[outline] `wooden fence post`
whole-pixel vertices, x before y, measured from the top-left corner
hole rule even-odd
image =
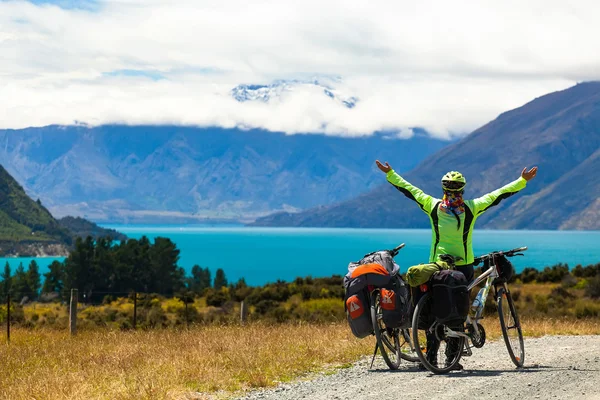
[[[248,311],[247,303],[246,302],[242,300],[241,302],[240,313],[241,324],[243,324],[246,322]]]
[[[137,293],[138,292],[134,291],[133,296],[134,296],[133,301],[134,305],[133,312],[133,327],[134,331],[136,329],[137,319]]]
[[[70,334],[75,336],[76,332],[77,309],[78,299],[78,289],[71,289],[70,305],[69,324]]]
[[[10,312],[11,302],[10,294],[7,294],[7,343],[10,343],[10,324],[11,316]]]
[[[189,325],[188,310],[188,302],[186,301],[184,302],[185,308],[185,314],[186,324],[186,328],[189,329]]]

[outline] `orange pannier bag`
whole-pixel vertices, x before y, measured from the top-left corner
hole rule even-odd
[[[352,332],[357,338],[363,338],[372,334],[373,332],[373,325],[372,323],[370,305],[368,299],[368,293],[365,289],[348,297],[345,302],[347,318],[349,324]]]

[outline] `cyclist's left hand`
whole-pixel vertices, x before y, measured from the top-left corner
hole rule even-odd
[[[527,168],[524,168],[521,174],[521,177],[525,179],[527,181],[529,181],[535,177],[537,173],[538,167],[536,166],[527,171]]]
[[[376,164],[381,171],[385,173],[386,173],[393,169],[392,168],[386,161],[384,166],[379,160],[376,160]]]

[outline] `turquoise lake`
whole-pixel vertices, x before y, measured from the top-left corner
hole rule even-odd
[[[152,239],[157,236],[168,237],[176,243],[181,252],[179,265],[189,272],[194,264],[209,268],[213,275],[218,268],[223,268],[230,283],[243,277],[249,285],[259,285],[279,279],[289,281],[299,276],[320,277],[346,273],[348,263],[359,259],[365,254],[375,250],[391,248],[403,242],[407,245],[395,259],[403,272],[412,265],[427,261],[432,233],[428,230],[284,228],[216,227],[191,226],[103,225],[122,232],[132,239],[145,235]],[[571,268],[578,264],[586,265],[600,262],[600,231],[497,231],[475,230],[473,239],[475,255],[495,250],[507,250],[521,246],[529,246],[524,257],[516,257],[512,259],[517,272],[526,267],[543,268],[560,262],[567,263]],[[1,258],[0,263],[10,262],[13,272],[20,261],[26,266],[31,258]],[[37,258],[42,274],[55,258]]]

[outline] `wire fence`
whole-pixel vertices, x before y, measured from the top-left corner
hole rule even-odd
[[[76,335],[79,326],[83,323],[85,328],[112,325],[124,330],[143,328],[153,328],[161,325],[166,317],[163,303],[167,303],[166,309],[176,316],[175,325],[182,325],[188,328],[193,324],[199,322],[199,316],[195,303],[197,299],[193,293],[173,294],[149,293],[132,291],[126,292],[92,292],[92,296],[75,289],[58,292],[44,293],[19,293],[17,302],[12,294],[7,294],[0,308],[0,322],[6,326],[6,340],[10,344],[11,334],[11,327],[18,326],[32,328],[37,325],[46,325],[58,329],[68,330],[71,335]],[[239,309],[239,322],[245,324],[248,314],[248,304],[242,300],[234,307]],[[233,310],[229,310],[228,317],[232,321]],[[30,302],[30,298],[37,301]]]

